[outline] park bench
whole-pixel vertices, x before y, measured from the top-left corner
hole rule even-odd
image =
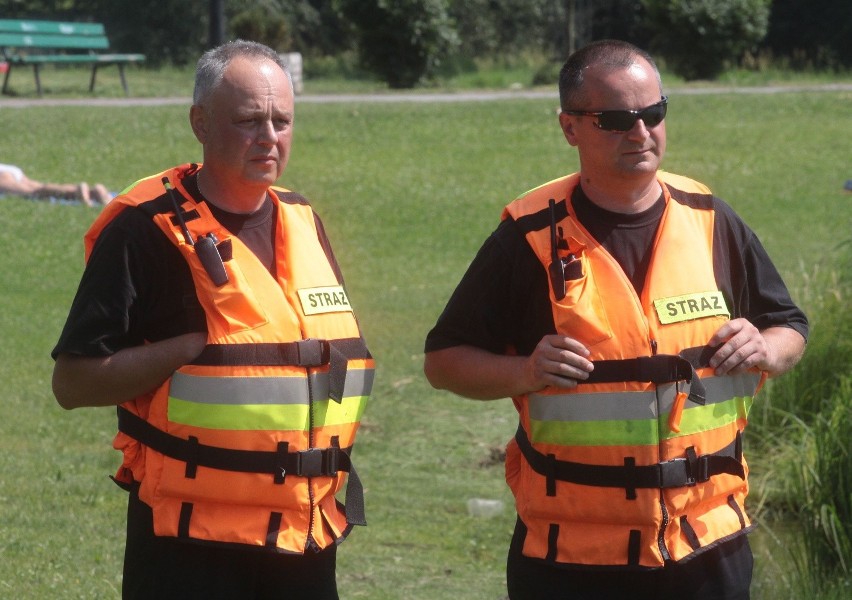
[[[103,25],[99,23],[60,22],[54,21],[0,19],[0,42],[1,60],[7,62],[2,91],[3,95],[7,93],[10,75],[14,67],[32,65],[38,96],[42,95],[40,68],[46,64],[92,64],[89,92],[94,90],[97,71],[102,66],[117,65],[125,94],[129,94],[124,71],[125,64],[144,62],[144,54],[119,54],[103,52],[109,49],[109,42]]]

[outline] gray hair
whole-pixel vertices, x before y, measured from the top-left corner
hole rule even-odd
[[[193,96],[193,104],[198,105],[202,104],[220,83],[227,67],[233,59],[241,57],[258,60],[263,59],[269,60],[279,66],[285,74],[292,88],[292,79],[286,63],[276,51],[260,43],[238,39],[226,43],[207,51],[202,55],[197,63]]]
[[[559,77],[559,87],[560,103],[562,110],[578,110],[582,101],[582,88],[584,80],[584,71],[593,65],[602,66],[611,70],[629,67],[637,62],[637,58],[645,59],[653,69],[662,92],[662,85],[660,73],[654,60],[647,52],[627,42],[619,40],[600,40],[591,43],[571,54],[561,69]]]

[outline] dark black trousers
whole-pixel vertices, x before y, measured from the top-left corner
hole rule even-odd
[[[686,600],[748,600],[753,566],[753,558],[746,534],[739,536],[682,563],[672,563],[661,569],[643,571],[591,570],[557,566],[523,556],[521,552],[526,527],[518,520],[507,559],[507,581],[510,600],[661,600],[665,599]]]
[[[195,599],[216,600],[338,600],[335,574],[336,562],[336,545],[319,552],[308,552],[303,555],[276,554],[253,549],[243,550],[211,546],[154,536],[151,510],[131,491],[128,507],[127,532],[122,591],[123,600],[191,600]]]

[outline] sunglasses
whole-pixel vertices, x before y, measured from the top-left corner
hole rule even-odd
[[[667,97],[663,96],[661,101],[639,110],[622,110],[600,111],[595,112],[567,110],[563,111],[567,115],[592,116],[597,118],[596,127],[603,130],[617,132],[625,132],[631,130],[637,121],[641,119],[647,128],[655,127],[664,120],[667,110]]]

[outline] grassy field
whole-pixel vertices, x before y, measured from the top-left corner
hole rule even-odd
[[[497,223],[502,206],[522,191],[577,168],[576,156],[557,127],[555,102],[544,100],[507,100],[481,103],[298,104],[294,153],[281,183],[310,197],[324,220],[347,279],[348,290],[378,363],[377,381],[354,455],[365,483],[369,527],[357,530],[341,548],[339,578],[342,599],[499,599],[505,596],[503,567],[514,516],[497,454],[516,426],[510,402],[477,403],[432,390],[422,376],[422,342],[475,251]],[[115,425],[112,410],[90,408],[64,413],[52,400],[50,351],[57,338],[83,268],[81,238],[96,209],[4,199],[0,243],[0,377],[9,392],[0,407],[0,598],[115,598],[119,596],[125,497],[107,478],[118,464],[118,454],[109,448]],[[665,168],[701,179],[731,203],[755,229],[805,309],[818,292],[809,287],[815,273],[832,270],[839,242],[850,238],[852,195],[842,192],[844,180],[852,178],[852,94],[841,92],[697,96],[672,93],[668,119],[669,147]],[[4,108],[0,99],[0,162],[20,164],[33,178],[102,181],[116,191],[139,177],[201,156],[186,121],[187,107],[62,107]],[[768,551],[759,556],[755,598],[780,598]],[[467,515],[466,501],[473,496],[506,501],[507,511],[494,519],[477,519]]]

